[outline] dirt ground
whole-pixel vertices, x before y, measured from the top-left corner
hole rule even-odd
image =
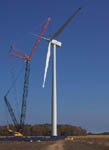
[[[63,140],[51,142],[0,142],[0,150],[109,150],[109,138],[73,138],[73,140]]]

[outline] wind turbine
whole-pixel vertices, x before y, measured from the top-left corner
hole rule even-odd
[[[46,79],[47,73],[49,62],[50,57],[51,53],[50,55],[51,47],[51,43],[53,46],[53,51],[52,66],[52,105],[51,114],[52,130],[52,136],[57,136],[57,97],[56,82],[56,49],[57,45],[59,47],[61,47],[62,43],[56,40],[53,40],[61,34],[64,29],[71,21],[77,14],[82,8],[83,7],[81,7],[77,9],[68,19],[57,31],[50,39],[46,39],[49,41],[48,48],[47,56],[46,61],[45,71],[44,76],[43,87],[44,89]]]

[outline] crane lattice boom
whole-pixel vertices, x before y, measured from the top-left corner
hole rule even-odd
[[[12,108],[6,96],[4,96],[4,100],[7,107],[10,115],[14,124],[14,125],[17,130],[18,126],[18,122],[16,118]]]
[[[20,128],[20,130],[23,129],[26,115],[26,110],[27,102],[28,92],[29,82],[30,66],[30,60],[31,60],[33,55],[37,48],[39,43],[40,43],[40,39],[41,40],[46,29],[51,19],[49,18],[48,18],[43,27],[40,33],[40,34],[35,42],[34,46],[33,47],[29,56],[28,56],[23,52],[21,51],[13,45],[11,47],[11,51],[12,49],[18,53],[19,53],[19,55],[13,54],[10,50],[9,55],[9,56],[13,56],[17,58],[22,59],[26,61],[25,73],[24,80],[24,85],[22,99],[22,104],[21,111],[20,120],[20,124],[18,124],[18,123],[12,108],[9,102],[8,101],[6,95],[4,98],[6,104],[8,108],[8,110],[10,114],[12,120],[16,128],[17,128],[17,124]],[[9,91],[8,92],[9,94]]]
[[[30,65],[28,61],[26,61],[25,75],[24,80],[24,86],[22,98],[22,106],[21,110],[20,123],[21,127],[23,128],[26,115],[26,106],[27,104],[26,103],[28,95],[28,91],[29,79],[30,69]]]

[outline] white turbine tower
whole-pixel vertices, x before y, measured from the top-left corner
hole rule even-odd
[[[48,68],[51,50],[51,44],[53,44],[53,51],[52,66],[52,103],[51,114],[52,130],[52,136],[57,136],[57,99],[56,84],[56,46],[60,47],[62,45],[61,42],[59,42],[55,40],[54,39],[59,36],[64,29],[70,22],[73,18],[81,9],[81,7],[77,9],[68,19],[58,30],[49,40],[48,38],[49,43],[48,45],[48,49],[46,61],[45,71],[44,75],[43,88],[45,85],[46,77]]]

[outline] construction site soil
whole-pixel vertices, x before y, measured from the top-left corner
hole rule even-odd
[[[76,138],[74,137],[66,140],[50,141],[45,141],[47,142],[43,141],[43,142],[39,141],[31,142],[33,141],[29,142],[0,142],[0,150],[109,150],[109,136],[99,136],[93,137],[95,136],[89,137],[85,136],[87,137],[76,137]]]

